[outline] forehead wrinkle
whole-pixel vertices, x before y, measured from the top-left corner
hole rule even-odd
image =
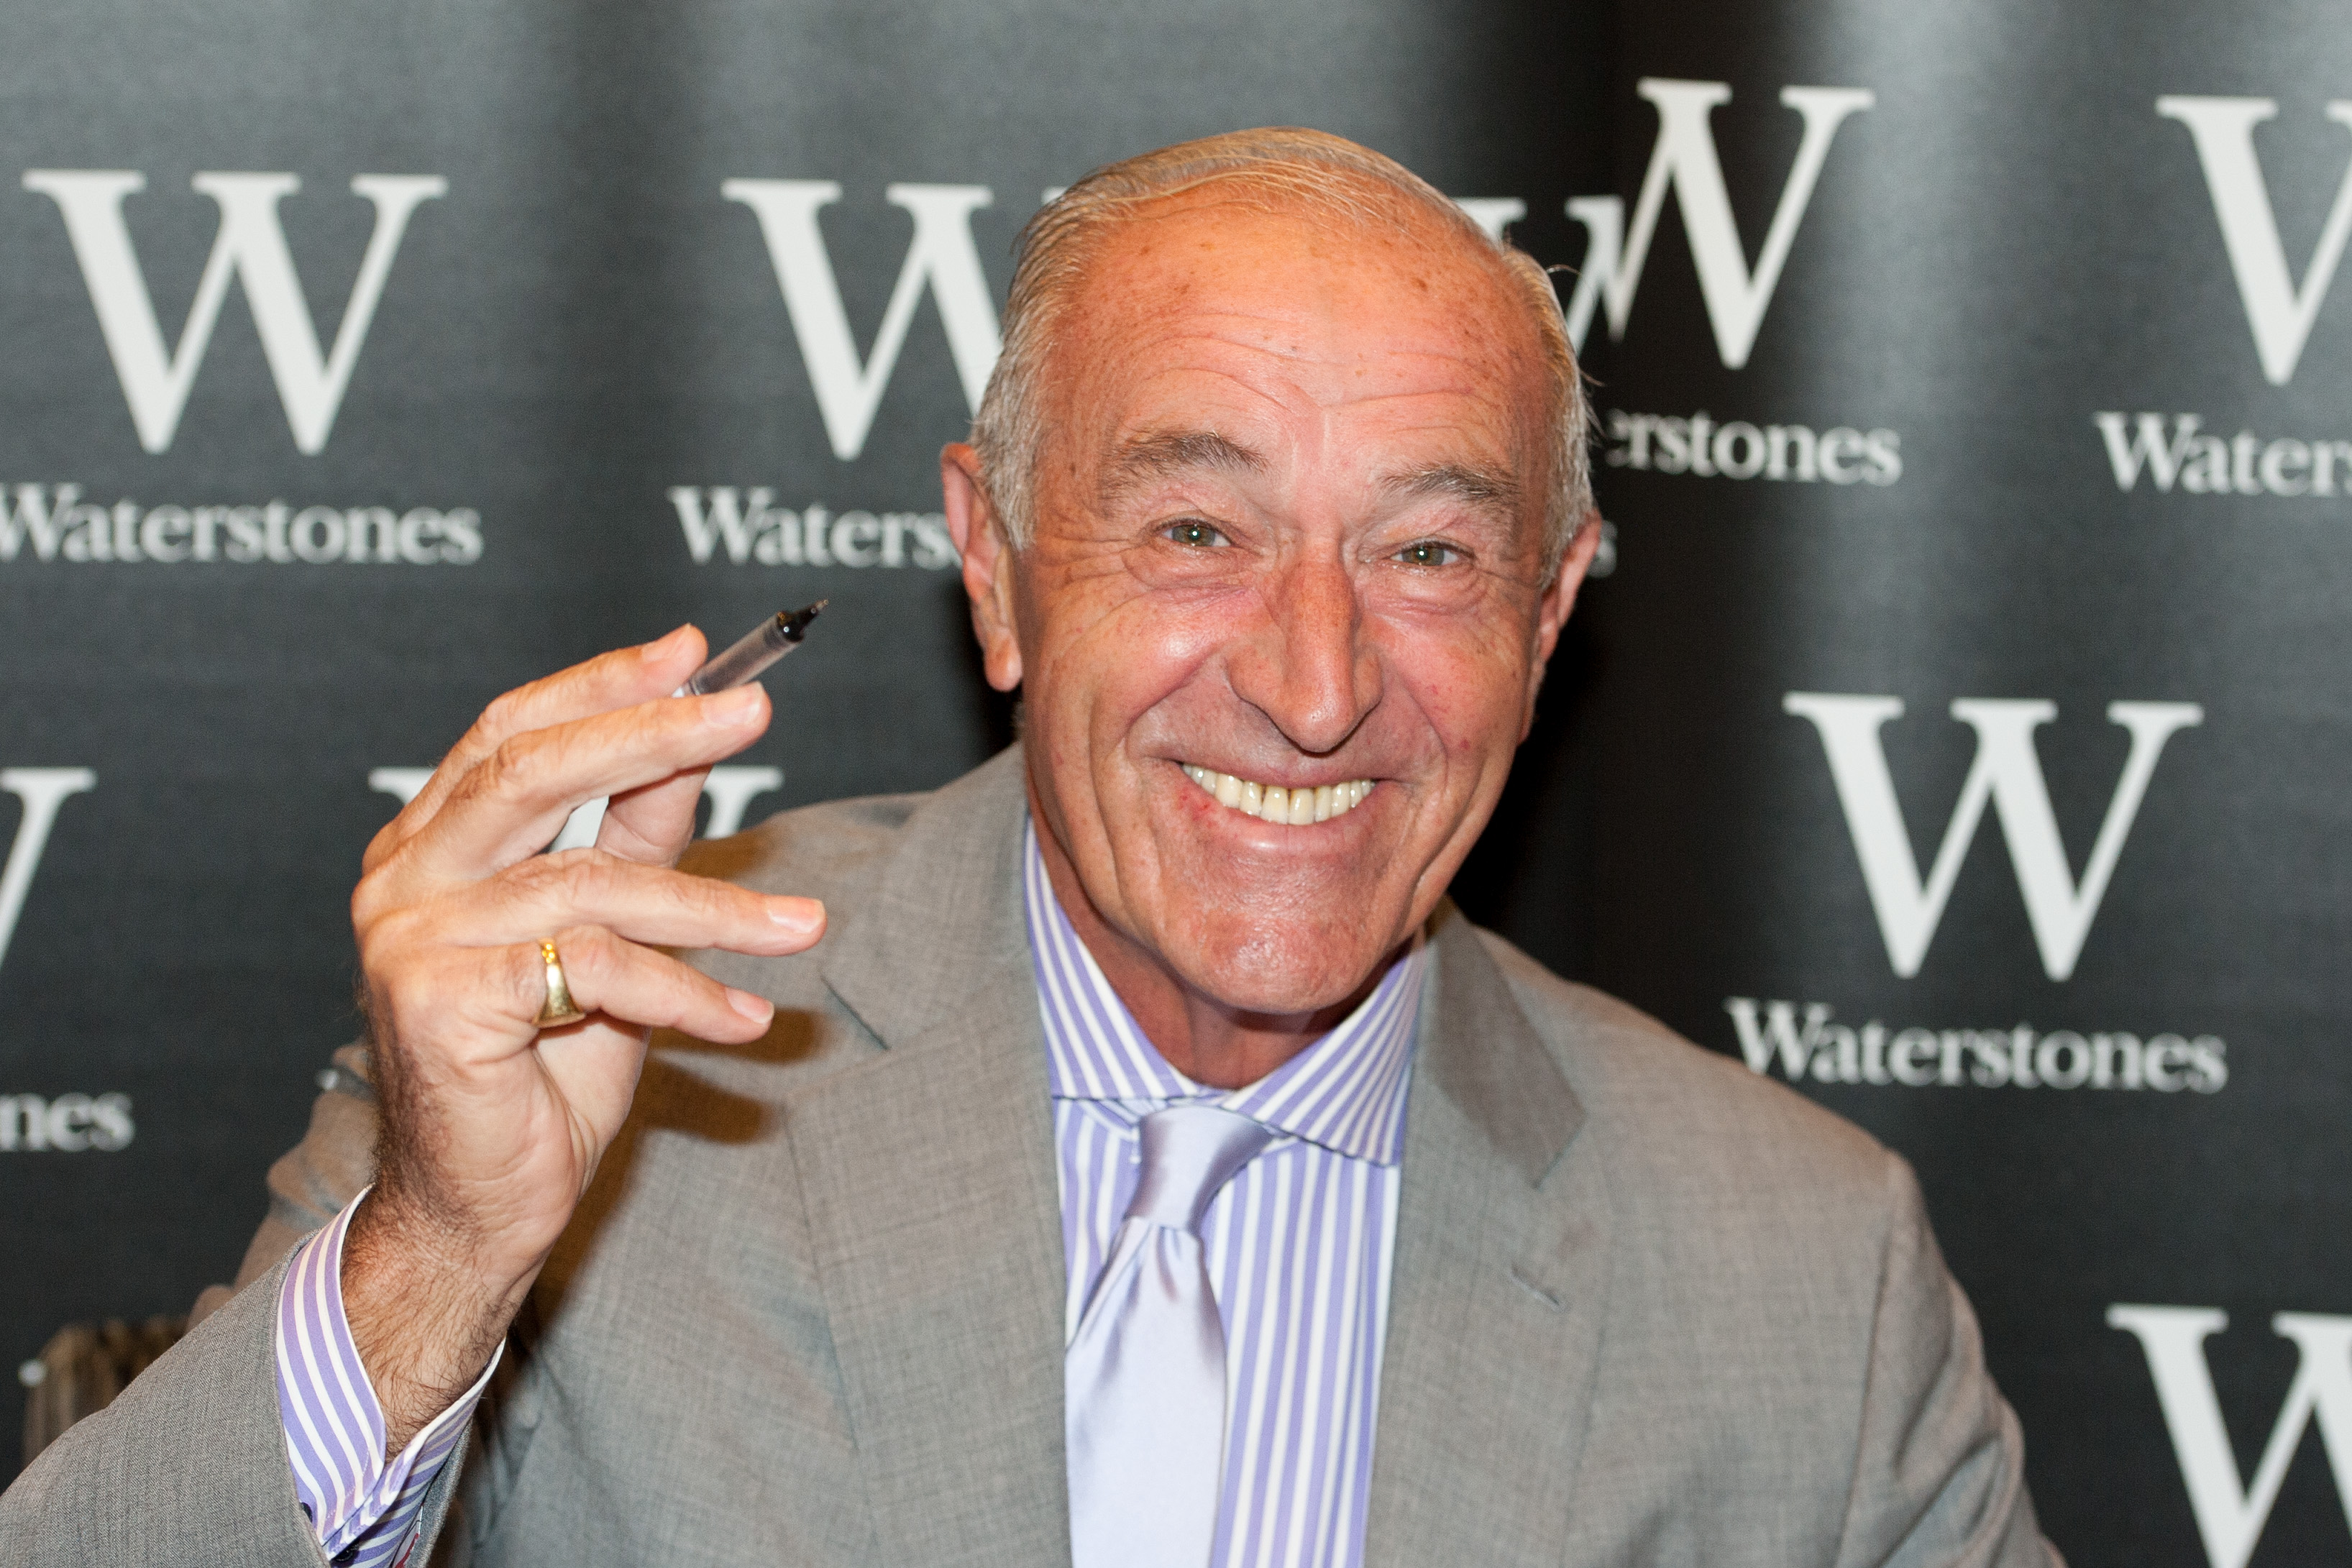
[[[1461,382],[1424,390],[1456,392],[1468,390],[1494,378],[1503,368],[1483,342],[1436,340],[1465,321],[1456,317],[1419,324],[1431,331],[1425,336],[1395,327],[1370,353],[1357,344],[1341,342],[1352,328],[1352,312],[1337,308],[1282,313],[1269,308],[1198,308],[1181,329],[1146,332],[1173,344],[1207,347],[1213,356],[1237,353],[1335,372],[1397,371],[1408,365],[1423,372],[1432,365],[1456,370]]]

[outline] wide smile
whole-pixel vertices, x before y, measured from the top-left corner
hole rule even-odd
[[[1373,791],[1374,781],[1368,779],[1349,780],[1330,785],[1290,789],[1278,785],[1267,785],[1187,763],[1183,770],[1198,786],[1223,806],[1271,823],[1301,826],[1327,821],[1355,808]]]

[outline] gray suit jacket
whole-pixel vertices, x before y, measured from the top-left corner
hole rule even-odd
[[[711,971],[778,1001],[773,1031],[747,1049],[657,1038],[629,1124],[516,1330],[494,1394],[428,1505],[437,1563],[1045,1565],[1067,1563],[1058,1200],[1042,1038],[1020,898],[1021,760],[1013,752],[937,794],[813,807],[699,851],[701,870],[826,899],[835,928],[812,953],[783,961],[706,955]],[[2050,1560],[2022,1482],[2020,1427],[1986,1374],[1972,1313],[1941,1262],[1906,1166],[1852,1127],[1598,994],[1561,982],[1447,906],[1435,917],[1409,1123],[1368,1539],[1370,1564],[2039,1564]],[[320,1552],[294,1502],[275,1399],[270,1332],[287,1241],[326,1219],[366,1177],[372,1115],[360,1077],[323,1096],[310,1138],[272,1172],[277,1207],[256,1249],[255,1280],[105,1410],[56,1443],[0,1502],[0,1560],[14,1564],[316,1563]]]

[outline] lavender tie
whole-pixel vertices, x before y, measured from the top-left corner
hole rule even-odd
[[[1220,1493],[1226,1396],[1224,1337],[1197,1228],[1214,1195],[1275,1136],[1268,1128],[1234,1113],[1194,1103],[1153,1113],[1140,1123],[1141,1173],[1120,1231],[1066,1354],[1066,1411],[1074,1568],[1206,1568],[1213,1543]]]

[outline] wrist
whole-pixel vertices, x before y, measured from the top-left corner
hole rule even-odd
[[[490,1302],[527,1290],[549,1250],[533,1236],[517,1235],[513,1228],[492,1228],[458,1211],[457,1206],[419,1192],[388,1170],[382,1173],[352,1216],[345,1244],[346,1290],[358,1269],[397,1283],[398,1288],[425,1291],[435,1301],[454,1304],[467,1299]]]
[[[499,1260],[448,1226],[403,1205],[396,1194],[371,1192],[355,1211],[344,1239],[340,1282],[347,1324],[384,1417],[387,1457],[397,1454],[423,1427],[463,1395],[488,1364],[537,1275],[539,1260]]]

